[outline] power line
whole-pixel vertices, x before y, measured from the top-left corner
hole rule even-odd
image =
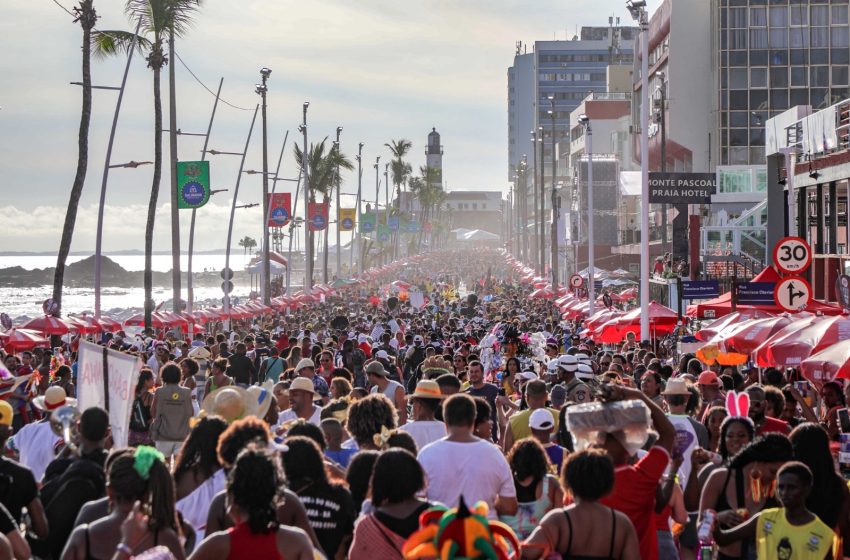
[[[215,97],[216,95],[210,88],[201,81],[198,77],[188,66],[179,55],[175,50],[175,56],[184,67],[197,82],[207,91],[213,96]],[[225,104],[235,109],[246,111],[253,111],[254,109],[240,107],[233,104],[227,101],[219,96],[219,100]]]
[[[73,17],[76,18],[77,16],[73,12],[69,10],[64,6],[57,0],[52,0],[53,2],[67,13]]]

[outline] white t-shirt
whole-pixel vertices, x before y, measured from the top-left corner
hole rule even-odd
[[[446,436],[446,428],[444,423],[436,420],[429,421],[416,421],[410,422],[400,427],[399,429],[409,433],[416,443],[417,449],[422,450],[425,446]]]
[[[55,457],[55,445],[62,440],[54,434],[48,422],[38,422],[25,425],[14,436],[14,445],[19,451],[20,463],[29,468],[33,474],[36,482],[40,482],[48,465]]]
[[[424,470],[428,481],[427,498],[431,501],[439,502],[451,508],[457,507],[462,492],[466,504],[470,507],[482,500],[489,505],[488,517],[496,519],[495,502],[497,496],[515,497],[516,493],[512,476],[508,462],[499,449],[491,443],[480,439],[467,443],[454,442],[441,439],[424,447],[419,453],[418,459]]]
[[[278,417],[277,426],[278,427],[288,422],[294,421],[299,418],[293,409],[290,408],[280,413]],[[321,427],[321,407],[313,405],[313,413],[307,421],[312,424]]]

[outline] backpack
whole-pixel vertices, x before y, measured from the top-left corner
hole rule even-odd
[[[129,429],[134,432],[144,432],[148,430],[148,420],[151,413],[145,409],[141,398],[136,397],[133,403],[130,420]]]

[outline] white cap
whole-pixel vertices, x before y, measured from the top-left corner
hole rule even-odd
[[[550,360],[549,360],[547,364],[547,373],[553,374],[557,373],[557,370],[559,366],[559,360],[558,358],[554,358]]]
[[[534,430],[541,430],[554,429],[555,424],[554,417],[548,409],[544,408],[533,410],[529,418],[529,427]]]
[[[568,372],[575,372],[578,365],[578,361],[575,355],[563,354],[558,359],[559,363],[559,367],[563,369]]]
[[[576,371],[576,378],[583,379],[594,379],[594,374],[592,369],[589,365],[581,363],[578,367]]]
[[[376,358],[381,359],[389,359],[389,357],[388,353],[384,350],[378,350],[375,355]]]
[[[588,364],[589,366],[590,361],[590,357],[587,355],[583,353],[577,353],[575,356],[579,363]]]
[[[538,379],[538,377],[534,372],[530,371],[522,371],[517,374],[519,378],[523,379],[524,380],[529,381]]]
[[[424,341],[422,336],[420,335],[416,335],[413,339],[414,343],[421,343]]]
[[[363,334],[360,334],[357,339],[358,340],[358,344],[361,344],[365,342],[368,342],[368,338],[367,335]]]

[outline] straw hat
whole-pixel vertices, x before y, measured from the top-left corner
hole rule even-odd
[[[62,387],[54,385],[48,388],[43,396],[39,396],[33,399],[33,405],[41,410],[50,412],[64,405],[76,406],[77,400],[73,398],[68,398],[66,392]]]
[[[219,388],[205,396],[201,409],[208,414],[221,416],[226,422],[230,423],[236,420],[249,416],[258,416],[258,410],[259,408],[257,398],[251,395],[247,390],[234,385]]]
[[[408,400],[416,398],[441,400],[446,397],[441,393],[439,385],[436,381],[430,380],[420,380],[417,384],[414,392],[406,397]]]
[[[315,394],[315,389],[312,381],[305,377],[296,377],[291,383],[289,389],[290,393],[293,391],[298,390],[307,392]]]
[[[300,372],[303,369],[307,368],[311,368],[315,369],[315,364],[312,359],[306,358],[302,358],[298,363],[295,369],[296,372]]]
[[[660,393],[663,395],[691,395],[687,387],[687,383],[684,379],[672,378],[667,381],[666,388]]]

